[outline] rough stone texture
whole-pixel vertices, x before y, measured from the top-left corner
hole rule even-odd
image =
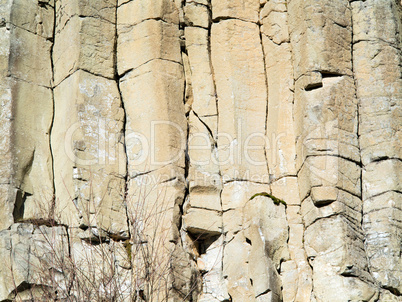
[[[55,171],[59,171],[54,177],[55,189],[61,194],[57,196],[56,209],[56,215],[60,215],[61,221],[67,225],[76,226],[83,225],[101,228],[114,234],[126,235],[127,229],[126,208],[124,200],[126,165],[126,156],[124,152],[123,132],[124,114],[116,82],[79,70],[66,79],[54,89],[55,105],[54,125],[52,131],[52,141]]]
[[[46,260],[53,261],[49,263],[51,268],[60,271],[61,267],[55,258],[68,253],[68,236],[64,227],[58,226],[53,227],[39,226],[28,223],[16,223],[8,230],[4,230],[0,232],[0,245],[2,264],[0,271],[2,276],[0,286],[0,300],[5,301],[14,300],[17,294],[21,298],[29,298],[31,294],[29,289],[36,285],[44,284],[42,277],[47,273],[41,270],[47,270]],[[50,239],[56,239],[51,245]],[[57,250],[57,254],[52,253]]]
[[[53,107],[52,92],[49,88],[52,83],[51,51],[52,43],[46,39],[53,36],[53,4],[45,2],[40,8],[35,1],[2,1],[0,6],[1,34],[1,66],[2,70],[0,83],[2,131],[1,156],[2,160],[1,169],[1,229],[5,229],[20,219],[49,216],[54,193],[53,184],[53,166],[49,140],[50,130],[53,118]]]
[[[47,301],[73,299],[77,301],[236,301],[305,302],[348,301],[402,301],[402,198],[401,194],[402,2],[394,0],[173,0],[0,0],[0,260],[0,301]]]
[[[371,273],[380,285],[395,294],[402,294],[401,268],[401,243],[402,236],[400,223],[402,218],[401,199],[401,146],[400,142],[402,130],[401,107],[402,94],[401,65],[401,7],[398,3],[391,1],[368,1],[352,3],[353,21],[353,41],[354,71],[359,102],[359,128],[361,156],[363,167],[362,179],[363,219],[363,229],[366,235],[365,244]]]

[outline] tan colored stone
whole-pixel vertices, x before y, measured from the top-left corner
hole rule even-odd
[[[189,194],[190,201],[190,206],[198,208],[204,208],[210,210],[221,211],[220,190],[213,186],[190,186],[190,196]]]
[[[0,272],[0,300],[41,300],[40,280],[33,271],[44,261],[59,259],[75,260],[80,272],[93,274],[94,279],[71,287],[69,297],[80,300],[82,291],[114,272],[112,285],[95,287],[93,299],[130,301],[144,295],[144,300],[220,302],[225,301],[312,301],[397,301],[401,292],[401,198],[400,194],[401,122],[401,4],[392,0],[339,1],[319,0],[153,0],[151,6],[148,0],[0,0],[0,230],[0,258],[4,260]],[[65,298],[67,269],[53,265],[51,282],[60,288],[58,300]],[[48,249],[44,234],[53,236],[62,246],[58,258]],[[264,191],[286,201],[276,206],[269,197],[250,197]],[[108,296],[107,290],[125,290],[119,298]],[[56,221],[43,219],[53,215],[54,205]],[[59,221],[66,226],[47,227]]]
[[[184,170],[184,152],[186,144],[187,130],[187,124],[184,112],[183,96],[184,86],[183,70],[180,64],[164,60],[153,60],[130,72],[120,80],[120,89],[125,106],[126,118],[126,131],[125,135],[129,174],[131,178],[140,173],[156,170],[168,165],[174,165]]]
[[[0,28],[0,109],[0,157],[1,159],[0,164],[0,230],[4,230],[11,226],[14,221],[12,213],[14,207],[12,195],[14,190],[10,190],[12,174],[12,165],[13,159],[11,150],[12,148],[11,136],[12,126],[12,98],[10,86],[11,80],[6,78],[8,67],[8,59],[10,47],[10,32],[4,28]]]
[[[359,96],[361,105],[360,110],[360,125],[359,129],[361,138],[362,158],[362,162],[366,165],[370,162],[384,158],[400,158],[402,153],[399,141],[401,137],[401,122],[397,117],[399,114],[401,105],[402,85],[399,68],[395,68],[394,64],[399,64],[400,59],[397,49],[387,45],[364,42],[355,43],[354,50],[356,57],[355,68],[357,76],[357,95]],[[388,74],[386,79],[376,76],[377,73],[369,72],[372,70],[377,70],[378,74]],[[382,69],[381,73],[378,68]],[[388,91],[392,91],[391,95]]]
[[[399,160],[385,160],[378,162],[372,163],[366,166],[363,170],[362,178],[363,184],[363,199],[365,200],[373,196],[375,196],[388,191],[393,191],[402,192],[402,176],[400,172],[402,169],[402,162]]]
[[[261,42],[259,38],[258,25],[238,20],[226,20],[212,25],[211,34],[211,53],[218,98],[218,113],[224,115],[225,119],[219,119],[218,128],[220,135],[218,139],[218,156],[222,174],[229,179],[243,179],[264,182],[263,178],[268,176],[264,149],[266,144],[265,131],[267,96],[266,83]]]
[[[266,18],[263,18],[262,21],[263,25],[261,27],[261,32],[269,38],[276,44],[280,44],[284,42],[289,42],[289,35],[287,23],[287,14],[282,12],[275,11],[271,11]],[[280,7],[282,8],[285,4],[281,4]]]
[[[212,72],[210,53],[209,54],[208,30],[196,27],[186,27],[185,30],[186,46],[188,53],[191,72],[191,79],[194,98],[192,106],[193,111],[203,120],[205,121],[205,116],[217,115],[216,94]],[[209,125],[215,135],[216,130],[214,129],[214,125]]]
[[[288,204],[286,205],[298,205],[300,206],[301,201],[299,196],[299,192],[298,181],[296,177],[285,177],[273,182],[271,185],[272,193],[274,196],[283,200]]]
[[[189,173],[188,177],[190,188],[199,186],[212,187],[216,187],[218,195],[221,187],[222,187],[221,181],[221,177],[219,174],[219,163],[216,157],[216,143],[211,134],[211,129],[197,116],[191,111],[188,118],[189,122],[189,135],[187,141],[188,146],[189,168]],[[209,118],[204,118],[212,123],[211,118],[215,118],[215,128],[216,126],[216,121],[217,117],[213,117]],[[219,195],[218,198],[220,200]]]
[[[210,19],[210,14],[208,8],[206,7],[208,6],[196,4],[198,3],[188,2],[184,7],[184,19],[186,23],[187,26],[195,26],[199,27],[208,28],[210,24],[211,20]]]
[[[286,219],[285,206],[281,204],[276,206],[270,198],[258,196],[247,203],[243,210],[243,228],[245,229],[244,233],[252,242],[252,251],[255,247],[252,237],[257,238],[258,236],[260,242],[264,247],[263,249],[272,263],[273,267],[279,269],[281,262],[289,259],[289,252],[287,247],[288,235],[288,223]]]
[[[251,291],[252,286],[250,281],[247,261],[250,250],[250,245],[246,241],[242,232],[240,232],[229,242],[225,246],[223,260],[223,274],[227,281],[228,292],[232,299],[238,301],[252,301],[254,297],[254,292]]]
[[[265,241],[264,235],[261,235],[261,230],[256,224],[247,230],[245,234],[251,242],[251,250],[248,258],[249,274],[254,292],[254,296],[257,297],[269,292],[272,299],[266,301],[279,301],[282,295],[281,288],[281,281],[277,271],[276,263],[272,259],[267,253],[267,246],[269,249],[270,244]]]
[[[270,15],[271,12],[286,12],[287,10],[287,4],[285,0],[274,0],[268,1],[264,0],[260,0],[261,6],[262,8],[260,12],[260,20],[261,20]]]
[[[145,20],[145,21],[127,30],[119,30],[117,49],[118,70],[119,74],[123,74],[129,70],[134,69],[152,60],[159,59],[181,63],[179,36],[179,29],[177,25],[168,23],[159,20]]]
[[[218,212],[204,209],[192,208],[187,211],[183,217],[183,222],[184,220],[185,227],[189,233],[196,235],[200,235],[219,234],[222,232],[222,216]]]
[[[38,226],[26,223],[16,223],[8,230],[4,230],[0,232],[0,253],[3,263],[0,269],[0,274],[2,277],[0,280],[0,299],[5,300],[14,299],[16,294],[14,290],[17,286],[20,290],[21,298],[27,293],[29,298],[29,289],[25,294],[23,291],[23,285],[27,283],[35,285],[40,285],[47,281],[51,282],[48,271],[54,270],[53,278],[58,278],[57,273],[64,269],[62,257],[68,253],[67,245],[68,239],[65,228],[60,226],[54,227]],[[50,254],[58,258],[51,262],[46,258]],[[62,291],[63,286],[61,283],[59,290]]]
[[[348,6],[349,0],[344,0],[335,2],[327,0],[311,1],[293,0],[288,3],[289,30],[293,47],[293,63],[296,79],[305,74],[312,71],[324,71],[336,73],[344,75],[352,75],[351,52],[351,42],[352,38],[351,25],[351,12]]]
[[[398,9],[397,5],[389,1],[376,1],[370,0],[366,2],[361,2],[351,3],[351,7],[353,11],[353,29],[354,35],[353,37],[355,42],[366,40],[380,40],[392,44],[400,43],[396,34],[398,33],[398,22],[394,18],[398,13]]]
[[[1,33],[0,44],[0,102],[1,140],[0,155],[2,162],[0,169],[1,197],[2,210],[0,228],[5,229],[10,227],[12,223],[19,219],[38,216],[48,216],[53,197],[52,168],[49,141],[49,132],[51,125],[53,108],[51,91],[47,87],[51,87],[51,42],[46,40],[49,34],[53,32],[53,9],[46,4],[42,7],[38,7],[36,1],[1,1],[0,6],[0,29]]]
[[[329,217],[336,214],[342,214],[345,218],[349,220],[355,224],[360,224],[362,215],[361,212],[362,207],[362,203],[360,199],[344,191],[338,190],[338,200],[324,206],[317,207],[312,200],[311,197],[309,197],[303,201],[301,208],[301,214],[303,218],[303,221],[306,227],[310,225],[320,218]]]
[[[263,184],[258,184],[250,182],[244,181],[234,181],[228,183],[224,185],[221,197],[222,199],[222,209],[225,211],[231,209],[238,209],[244,207],[252,196],[257,193],[269,192],[269,185]]]
[[[44,38],[20,28],[11,25],[11,33],[12,37],[10,41],[10,50],[9,65],[8,69],[11,76],[40,86],[50,87],[52,83],[52,75],[51,56],[50,52],[52,44]]]
[[[401,292],[401,281],[400,244],[400,219],[401,215],[400,194],[400,158],[402,157],[400,140],[402,136],[400,113],[402,91],[400,46],[401,36],[400,5],[391,1],[371,1],[351,3],[353,15],[353,43],[354,71],[356,82],[356,93],[359,100],[359,138],[363,168],[362,178],[363,208],[363,229],[365,234],[366,252],[368,258],[371,275],[384,287],[394,292]],[[380,301],[392,301],[392,298],[381,295]]]
[[[302,219],[300,212],[300,206],[296,206],[288,205],[286,208],[286,210],[287,220],[289,224],[302,224]]]
[[[331,203],[337,200],[338,196],[338,189],[333,187],[329,187],[321,186],[319,187],[315,187],[311,188],[311,197],[313,201],[313,202],[317,207]]]
[[[100,18],[82,18],[73,15],[64,28],[57,33],[53,49],[54,77],[55,84],[57,85],[74,72],[79,69],[84,70],[96,75],[100,75],[112,79],[114,76],[114,60],[115,26],[111,23]]]
[[[277,45],[263,34],[262,39],[265,58],[265,62],[268,86],[268,106],[267,129],[267,136],[269,144],[266,150],[267,157],[270,174],[274,174],[276,178],[286,175],[296,175],[295,158],[295,137],[293,123],[294,125],[293,112],[293,67],[291,63],[291,46],[287,43]]]
[[[357,100],[355,96],[353,80],[349,77],[339,76],[315,72],[309,77],[302,77],[296,82],[295,93],[294,113],[295,123],[295,134],[297,138],[296,145],[296,167],[299,169],[307,156],[314,155],[338,155],[356,162],[360,161],[357,134],[358,123],[357,106]]]
[[[296,296],[297,292],[298,274],[296,263],[293,261],[285,261],[281,266],[281,276],[283,287],[283,301],[286,302],[291,301],[295,301]]]
[[[295,260],[296,261],[298,266],[302,263],[301,262],[308,260],[307,259],[305,255],[301,254],[304,253],[304,246],[303,242],[304,232],[304,228],[303,224],[297,223],[298,224],[289,222],[289,237],[288,244],[290,256],[290,258]]]
[[[156,20],[160,19],[168,23],[172,23],[179,24],[179,9],[175,6],[174,1],[166,0],[156,0],[152,2],[152,6],[147,0],[138,0],[132,1],[118,0],[118,7],[117,11],[118,17],[117,21],[119,27],[130,27],[138,24],[145,20],[152,19]]]
[[[310,192],[312,187],[321,187],[319,186],[338,188],[347,191],[354,195],[359,196],[361,195],[361,170],[359,166],[353,162],[344,159],[339,157],[331,156],[316,156],[314,157],[308,157],[303,166],[300,170],[298,175],[300,195],[302,200],[307,197]],[[319,204],[324,203],[328,200],[326,196],[321,196],[324,200],[316,199],[320,196],[316,196],[315,204]]]
[[[88,0],[57,0],[56,3],[56,31],[59,33],[74,16],[79,16],[82,18],[94,18],[101,19],[109,23],[115,23],[116,1],[114,0],[100,0],[95,2]]]
[[[127,211],[132,230],[131,231],[136,241],[141,241],[145,240],[151,245],[159,241],[161,245],[166,245],[166,249],[161,252],[161,257],[168,257],[174,247],[173,242],[177,243],[180,237],[179,228],[181,224],[181,207],[184,201],[185,187],[183,177],[178,176],[165,178],[166,174],[168,170],[163,171],[156,170],[156,171],[137,176],[129,180],[127,186]],[[172,246],[168,246],[168,242],[172,242]],[[176,171],[172,169],[168,172]]]
[[[390,192],[365,200],[364,205],[363,228],[366,235],[366,251],[367,255],[370,260],[370,270],[374,278],[387,288],[401,291],[402,287],[402,273],[400,269],[402,265],[400,256],[401,250],[400,242],[401,240],[401,232],[399,231],[402,227],[400,219],[402,216],[402,201],[401,194],[397,192]]]
[[[17,191],[13,197],[14,209],[14,220],[33,218],[48,218],[52,213],[54,198],[52,154],[49,143],[50,131],[53,120],[53,97],[50,89],[21,81],[15,80],[11,82],[11,92],[13,103],[13,126],[12,137],[13,149],[13,175],[12,182]],[[30,108],[29,112],[25,108]]]
[[[402,298],[400,296],[398,297],[394,295],[387,291],[384,291],[380,293],[380,296],[378,301],[383,302],[398,302],[402,301]]]
[[[121,139],[124,117],[119,92],[115,82],[83,71],[78,71],[61,83],[55,90],[55,114],[51,140],[54,152],[54,169],[61,172],[55,173],[55,184],[57,193],[56,208],[57,215],[61,215],[61,220],[67,224],[77,226],[80,219],[85,226],[96,226],[106,231],[119,235],[126,236],[127,228],[127,222],[123,200],[125,187],[126,161]]]
[[[38,35],[48,39],[53,37],[54,17],[54,1],[43,1],[42,5],[38,5],[38,0],[30,0],[26,1],[22,0],[17,0],[12,2],[12,7],[9,12],[10,15],[9,18],[5,18],[5,21],[10,23],[15,26],[26,30],[30,32]]]
[[[230,241],[237,233],[243,229],[243,211],[242,211],[238,209],[232,209],[223,212],[223,220],[224,232],[226,236],[226,241]]]
[[[365,257],[362,238],[362,234],[359,234],[357,230],[352,229],[347,222],[338,215],[330,218],[319,220],[307,229],[304,237],[306,250],[310,263],[313,268],[313,276],[314,292],[318,301],[324,301],[327,299],[336,300],[341,298],[343,300],[359,300],[374,301],[378,294],[378,292],[374,285],[369,281],[363,281],[370,277],[367,271],[367,261]],[[331,240],[327,240],[330,235]]]
[[[259,9],[260,5],[259,0],[244,0],[246,1],[237,0],[233,1],[229,0],[212,0],[211,4],[212,8],[212,16],[214,20],[221,18],[234,18],[246,21],[250,21],[256,23],[258,22],[258,17]]]
[[[202,268],[199,270],[204,273],[203,280],[203,285],[202,292],[199,297],[198,301],[202,302],[217,301],[223,301],[230,298],[227,293],[226,285],[222,273],[222,258],[224,246],[223,243],[223,236],[219,236],[216,240],[214,236],[212,239],[207,238],[204,242],[200,242],[202,246],[201,246],[204,250],[206,247],[205,253],[201,254],[199,259],[197,259],[197,263],[202,263]]]

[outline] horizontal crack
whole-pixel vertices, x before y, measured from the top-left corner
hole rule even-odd
[[[122,81],[124,81],[123,76],[124,77],[127,76],[127,75],[141,67],[153,61],[159,60],[164,61],[170,62],[181,65],[182,67],[182,63],[173,60],[161,58],[153,58],[143,63],[136,67],[128,69],[118,76],[119,79],[123,79]]]
[[[247,20],[240,18],[225,16],[221,16],[217,17],[213,19],[212,20],[213,23],[218,23],[222,21],[231,20],[237,20],[250,23],[255,24],[259,25],[258,24],[258,20],[257,22],[252,22],[254,21]]]

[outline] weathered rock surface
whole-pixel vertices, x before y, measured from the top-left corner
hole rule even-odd
[[[0,0],[0,261],[0,301],[47,301],[72,297],[77,301],[282,301],[286,302],[365,301],[402,301],[402,190],[401,186],[402,2],[393,0],[330,1],[319,0]]]

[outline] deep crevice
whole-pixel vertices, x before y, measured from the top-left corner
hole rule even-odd
[[[49,214],[49,218],[55,219],[56,196],[55,170],[54,167],[54,154],[52,144],[52,135],[55,117],[55,98],[54,91],[55,87],[54,85],[55,73],[53,57],[53,51],[55,43],[56,33],[56,5],[53,9],[53,38],[52,45],[50,51],[50,59],[51,65],[52,77],[51,81],[52,85],[51,89],[53,110],[52,115],[52,120],[51,124],[49,128],[49,146],[51,158],[52,179],[53,185],[53,193],[51,206]]]
[[[217,144],[215,140],[215,138],[212,131],[209,127],[199,116],[194,110],[191,110],[201,123],[204,125],[213,141],[213,144],[215,148],[217,148]]]
[[[269,293],[270,292],[272,291],[269,289],[268,289],[263,292],[257,295],[255,298],[257,298],[264,295]]]
[[[323,84],[321,83],[310,83],[312,84],[307,84],[304,89],[304,90],[309,92],[310,91],[318,89],[323,87]]]
[[[263,61],[264,75],[266,90],[266,102],[265,123],[264,125],[265,129],[265,136],[268,137],[268,130],[267,123],[268,125],[269,104],[269,85],[267,71],[266,64],[265,51],[262,36],[261,24],[260,23],[258,27],[259,31],[259,36]],[[270,170],[269,169],[269,164],[267,152],[267,147],[265,144],[264,149],[264,155],[266,162],[266,170],[269,175]],[[270,194],[272,194],[272,189],[270,186],[269,191],[270,189]],[[271,179],[269,179],[269,182],[271,182]],[[259,10],[259,14],[260,16],[260,12]]]
[[[213,19],[212,18],[212,23],[218,23],[222,21],[231,20],[236,20],[244,22],[246,22],[254,24],[258,24],[258,20],[257,22],[255,22],[248,20],[243,19],[229,16],[220,16],[218,17],[217,17]]]
[[[122,93],[120,87],[120,78],[118,74],[118,66],[117,68],[118,60],[117,56],[118,34],[118,29],[117,25],[118,21],[118,7],[116,2],[115,13],[115,35],[113,51],[114,80],[116,84],[120,99],[121,108],[123,109],[124,114],[122,126],[122,140],[124,141],[118,142],[123,145],[124,151],[125,157],[126,155],[125,162],[125,170],[124,183],[123,202],[125,209],[127,228],[128,238],[132,238],[131,233],[130,225],[131,225],[130,215],[128,207],[128,193],[129,187],[128,189],[129,183],[129,159],[127,151],[126,140],[125,142],[126,137],[127,113],[124,104]]]

